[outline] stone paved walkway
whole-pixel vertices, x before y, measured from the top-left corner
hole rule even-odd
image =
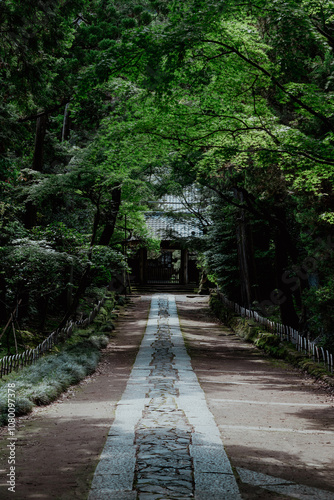
[[[184,344],[179,324],[175,302],[173,295],[155,295],[152,299],[150,314],[146,331],[125,391],[117,407],[115,419],[110,431],[93,479],[89,500],[136,500],[196,499],[201,500],[237,500],[241,498],[231,466],[223,446],[218,429],[212,415],[207,407],[204,394],[193,371]]]

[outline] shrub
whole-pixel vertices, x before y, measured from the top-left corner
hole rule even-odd
[[[100,357],[99,349],[106,346],[108,339],[105,335],[92,335],[89,339],[69,346],[62,352],[56,355],[55,354],[44,357],[38,360],[34,365],[24,368],[20,372],[11,374],[2,381],[0,389],[0,425],[6,425],[8,410],[7,380],[15,384],[16,402],[15,400],[16,416],[24,415],[30,412],[34,405],[47,405],[59,397],[59,395],[71,385],[75,384],[94,371],[96,367]]]
[[[109,340],[107,336],[103,335],[96,335],[90,337],[89,340],[93,346],[99,349],[104,348],[108,345]]]
[[[33,407],[33,402],[26,397],[16,397],[15,404],[15,415],[18,417],[27,414],[31,412]],[[5,395],[0,394],[0,426],[7,425],[8,421],[8,401],[7,390]]]
[[[114,294],[110,293],[94,324],[86,328],[77,329],[68,341],[62,351],[40,358],[36,363],[4,378],[0,383],[0,425],[7,424],[8,406],[7,382],[15,383],[16,405],[16,417],[30,412],[34,405],[46,405],[58,398],[60,394],[70,386],[76,384],[86,376],[94,372],[100,358],[100,350],[108,345],[108,336],[103,332],[112,330],[111,315],[115,302]]]

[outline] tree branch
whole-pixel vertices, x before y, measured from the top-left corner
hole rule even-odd
[[[284,85],[283,85],[268,71],[262,66],[248,57],[243,54],[237,49],[225,43],[217,41],[218,40],[202,39],[203,42],[216,44],[225,48],[231,51],[247,63],[261,72],[265,75],[270,78],[274,85],[275,85],[294,102],[314,116],[323,122],[330,130],[334,130],[334,124],[327,117],[320,113],[315,110],[285,89]]]

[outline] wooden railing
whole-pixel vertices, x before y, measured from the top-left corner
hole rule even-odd
[[[19,354],[6,356],[0,359],[0,378],[23,367],[34,363],[45,353],[51,350],[54,346],[70,337],[72,334],[74,327],[81,327],[83,328],[87,326],[94,320],[106,298],[102,298],[86,318],[76,322],[70,321],[61,329],[58,329],[50,334],[46,339],[35,348],[27,350]]]
[[[217,296],[222,303],[237,314],[243,317],[251,318],[256,322],[262,325],[272,333],[278,335],[282,341],[287,341],[293,343],[298,351],[303,352],[303,353],[319,363],[323,363],[328,370],[333,374],[333,354],[323,348],[299,333],[297,330],[289,326],[276,322],[272,321],[267,318],[260,316],[257,311],[247,309],[234,302],[226,298],[221,292],[217,291]]]

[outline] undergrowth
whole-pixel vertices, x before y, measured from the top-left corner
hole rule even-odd
[[[114,327],[111,319],[115,301],[114,297],[110,296],[97,316],[93,324],[84,329],[76,329],[73,335],[63,346],[54,348],[53,352],[40,358],[35,364],[5,376],[0,382],[0,425],[6,425],[8,412],[8,383],[15,383],[15,416],[21,416],[29,413],[35,405],[46,405],[57,399],[70,386],[76,384],[88,375],[94,372],[100,358],[100,350],[105,347],[108,343]]]

